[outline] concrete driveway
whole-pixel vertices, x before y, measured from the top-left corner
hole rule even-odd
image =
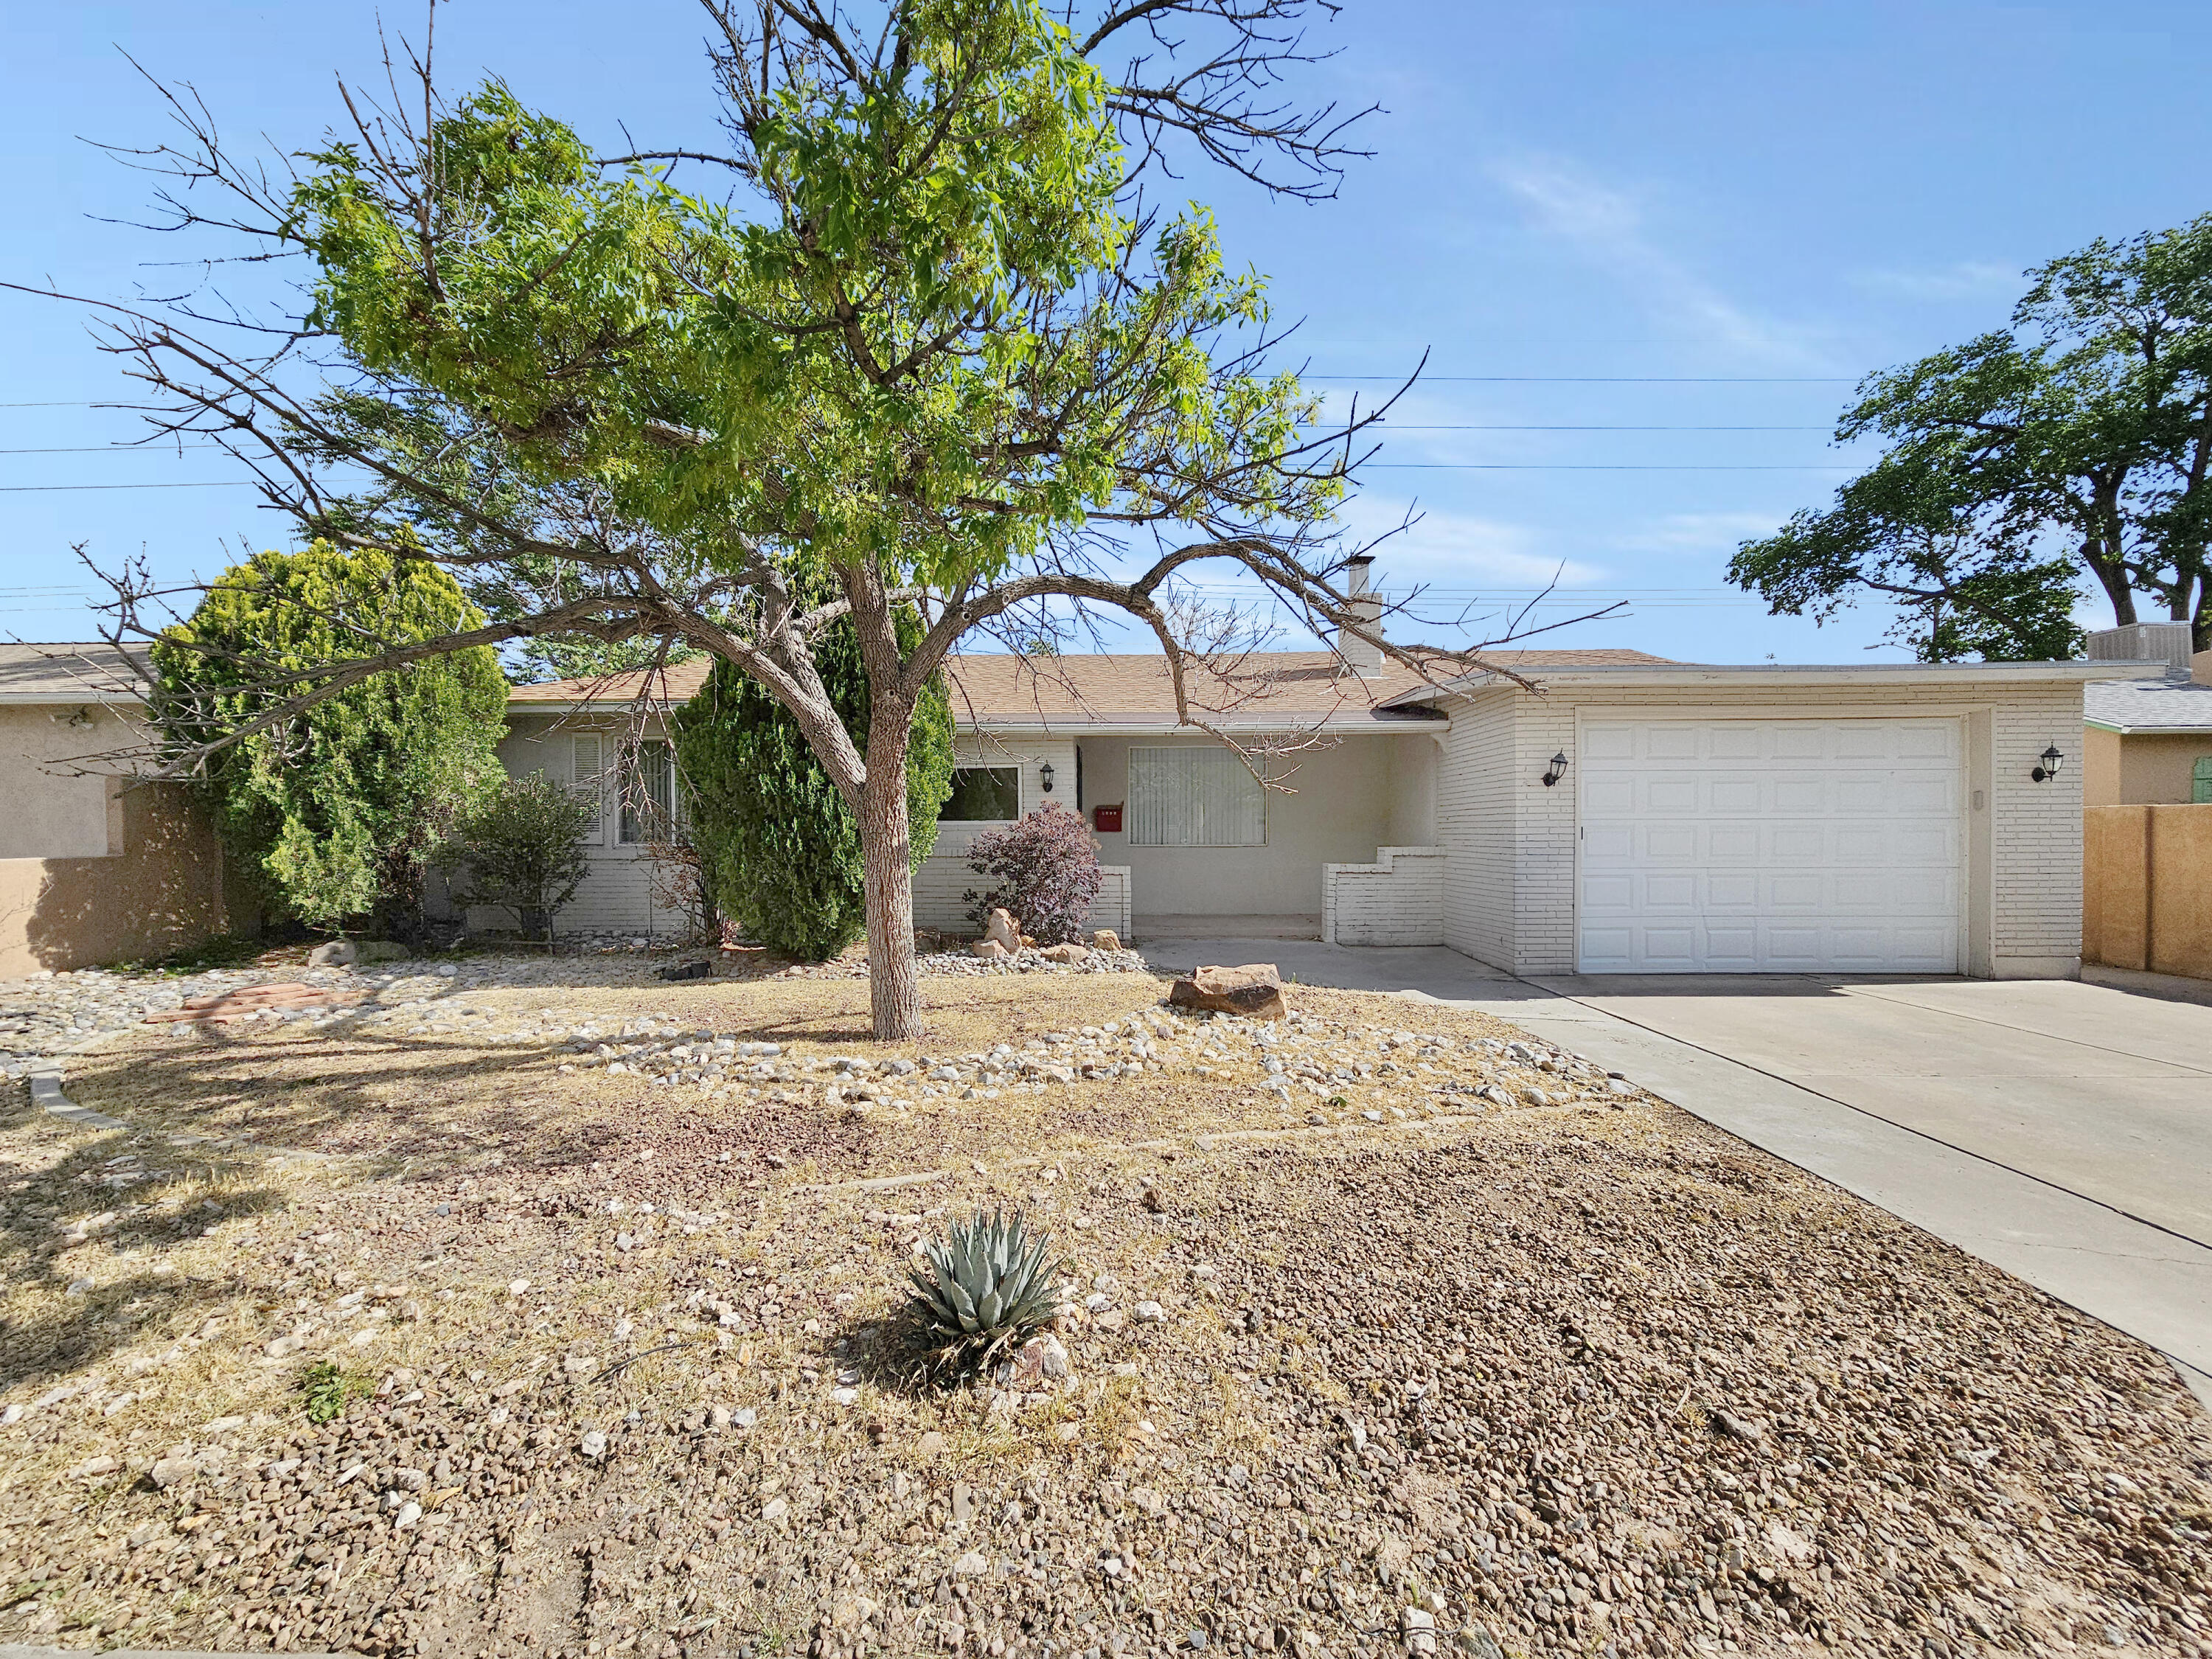
[[[1350,950],[1308,941],[1192,939],[1146,949],[1159,966],[1267,960],[1304,982],[1389,992],[1491,1012],[1620,1072],[1676,1104],[1863,1197],[2161,1349],[2212,1406],[2212,1007],[2081,982],[1781,976],[1573,976],[1521,981],[1445,950]]]

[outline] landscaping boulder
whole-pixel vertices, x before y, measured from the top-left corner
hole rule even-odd
[[[1101,929],[1094,932],[1091,943],[1094,949],[1102,951],[1112,952],[1120,951],[1121,947],[1117,933],[1111,929]]]
[[[994,908],[989,913],[987,922],[985,939],[1000,945],[1010,954],[1019,951],[1023,942],[1018,926],[1010,912],[1002,908]]]
[[[1235,967],[1202,966],[1173,982],[1169,1000],[1173,1006],[1273,1020],[1285,1018],[1288,1013],[1281,981],[1275,964],[1249,964]]]
[[[353,941],[341,939],[327,941],[313,949],[307,959],[310,967],[349,967],[354,965],[359,957],[359,949]]]
[[[1044,959],[1065,964],[1072,964],[1086,960],[1091,952],[1080,944],[1063,943],[1047,947],[1039,952]]]
[[[1005,960],[1013,954],[1006,946],[994,939],[988,938],[975,942],[971,947],[974,955],[986,960]]]

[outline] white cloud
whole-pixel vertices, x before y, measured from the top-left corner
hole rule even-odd
[[[1735,511],[1667,514],[1616,537],[1613,544],[1626,551],[1653,553],[1684,553],[1734,550],[1744,539],[1773,533],[1788,514]]]
[[[1985,261],[1960,261],[1948,266],[1926,270],[1871,270],[1851,273],[1847,280],[1864,290],[1911,301],[1929,301],[2016,299],[2026,289],[2027,280],[2014,265]]]
[[[1563,587],[1586,586],[1605,579],[1607,571],[1547,551],[1532,527],[1474,514],[1419,507],[1418,521],[1376,548],[1377,586],[1399,593],[1419,585],[1457,594],[1484,588],[1524,589],[1557,583]],[[1364,540],[1378,537],[1404,520],[1408,503],[1362,495],[1351,503],[1345,516],[1351,532]]]
[[[1595,181],[1561,159],[1537,157],[1493,164],[1491,174],[1525,208],[1539,231],[1568,243],[1640,301],[1659,322],[1743,360],[1777,368],[1830,368],[1832,362],[1808,328],[1760,315],[1730,298],[1652,237],[1644,205],[1631,194]]]

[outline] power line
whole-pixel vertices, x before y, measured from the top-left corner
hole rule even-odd
[[[249,480],[137,483],[100,483],[34,486],[0,486],[0,493],[26,493],[48,491],[131,490],[198,488],[246,487],[253,482]]]
[[[1384,420],[1373,429],[1378,434],[1443,431],[1561,432],[1826,432],[1832,428],[1818,425],[1689,425],[1463,423],[1443,424],[1402,424]],[[1337,422],[1303,422],[1314,430],[1327,430],[1337,426]]]
[[[174,453],[171,449],[148,445],[109,443],[97,446],[12,448],[0,448],[0,455],[31,455],[63,453],[156,454]],[[178,447],[184,450],[221,450],[224,446],[213,443],[198,443]]]
[[[1334,374],[1306,374],[1298,378],[1317,381],[1400,383],[1413,378],[1419,382],[1501,384],[1856,384],[1854,377],[1835,376],[1571,376],[1553,375],[1476,375]]]
[[[1826,465],[1650,464],[1545,464],[1404,463],[1368,462],[1360,470],[1556,471],[1854,471],[1850,465]]]

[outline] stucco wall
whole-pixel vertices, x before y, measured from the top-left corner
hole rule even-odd
[[[106,775],[70,775],[70,762],[119,749],[132,741],[131,731],[118,715],[100,707],[0,706],[0,860],[106,857],[110,852],[110,781]]]
[[[1888,685],[1871,689],[1855,702],[1832,685],[1769,684],[1755,687],[1553,687],[1544,697],[1504,690],[1485,692],[1455,708],[1440,791],[1437,840],[1451,855],[1446,879],[1446,943],[1479,959],[1526,974],[1574,971],[1577,717],[1843,718],[1958,714],[1966,730],[1971,813],[1990,814],[1985,834],[1968,823],[1969,880],[1984,882],[1986,895],[1984,937],[1969,940],[1969,966],[2001,975],[2065,975],[2079,970],[2081,880],[2081,843],[2080,685],[2069,683],[1949,688]],[[2028,777],[2043,747],[2055,741],[2075,762],[2045,784]],[[1558,787],[1544,788],[1540,777],[1555,752],[1569,757],[1569,775]]]
[[[2184,805],[2191,803],[2193,769],[2199,759],[2212,756],[2212,734],[2136,733],[2124,736],[2092,726],[2085,729],[2084,800],[2086,806],[2157,804]]]
[[[2087,808],[2084,814],[2083,961],[2212,980],[2212,804],[2170,805],[2125,805]]]
[[[1392,737],[1358,737],[1293,757],[1286,790],[1268,792],[1267,845],[1239,848],[1160,848],[1129,846],[1127,832],[1099,835],[1102,861],[1130,868],[1133,929],[1142,939],[1148,918],[1184,916],[1301,916],[1319,918],[1322,908],[1322,868],[1325,863],[1368,863],[1390,839],[1394,805]],[[1128,801],[1128,749],[1212,739],[1085,738],[1082,741],[1085,805]]]
[[[95,964],[157,957],[221,933],[228,925],[224,900],[222,860],[210,823],[187,792],[177,785],[149,785],[125,792],[119,780],[91,780],[100,793],[101,851],[91,856],[0,859],[0,980],[40,970],[64,971]]]

